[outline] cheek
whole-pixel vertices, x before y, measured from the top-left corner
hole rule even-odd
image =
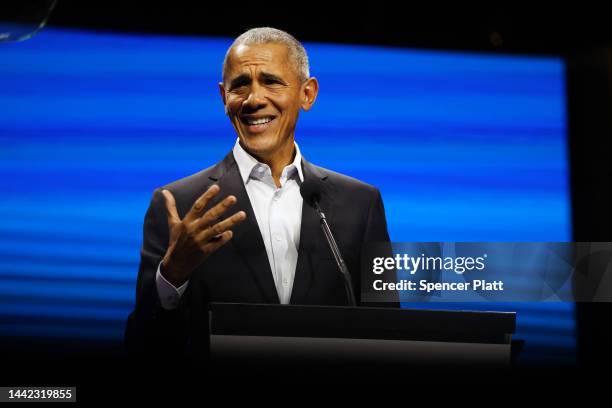
[[[226,97],[226,102],[229,110],[232,112],[238,112],[243,102],[243,98],[239,96],[235,95],[231,96]]]
[[[294,95],[278,94],[270,98],[278,111],[282,112],[286,116],[294,116],[300,108],[299,103],[296,103],[297,99]]]

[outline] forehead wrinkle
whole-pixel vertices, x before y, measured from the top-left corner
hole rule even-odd
[[[273,60],[272,56],[260,56],[244,55],[242,56],[236,56],[236,58],[239,64],[249,63],[253,63],[262,64],[267,63]]]
[[[252,79],[255,78],[261,78],[265,76],[274,76],[283,79],[284,75],[272,66],[267,66],[267,64],[255,63],[246,63],[241,65],[237,71],[236,76],[245,75]]]
[[[249,62],[245,62],[240,64],[240,67],[242,71],[255,71],[266,65],[265,63]]]

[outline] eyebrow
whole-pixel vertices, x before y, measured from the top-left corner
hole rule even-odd
[[[230,89],[233,89],[237,87],[249,84],[251,81],[251,77],[248,73],[243,73],[238,76],[230,81]],[[282,84],[286,85],[286,82],[280,77],[274,74],[265,72],[261,72],[259,76],[263,80],[267,80],[276,81]]]
[[[251,82],[251,78],[249,74],[244,73],[230,81],[230,89],[234,89],[236,87],[240,86],[245,85]]]
[[[270,73],[262,72],[260,75],[261,79],[268,80],[276,81],[282,83],[282,84],[286,84],[286,82],[280,77],[276,75]]]

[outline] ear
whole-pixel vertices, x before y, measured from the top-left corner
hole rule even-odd
[[[305,111],[309,111],[314,103],[318,94],[319,86],[317,79],[315,77],[311,77],[305,81],[302,85],[301,90],[301,108]]]
[[[222,100],[222,102],[225,108],[225,113],[227,116],[229,112],[227,106],[226,99],[226,95],[224,86],[223,82],[219,82],[218,84],[219,90]]]

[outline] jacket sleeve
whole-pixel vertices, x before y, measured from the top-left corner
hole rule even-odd
[[[172,310],[167,310],[162,307],[157,289],[155,278],[158,266],[166,252],[169,238],[167,219],[164,200],[161,189],[157,189],[154,193],[144,219],[143,232],[143,241],[136,290],[136,303],[134,309],[128,318],[125,334],[125,342],[128,352],[132,355],[170,355],[175,356],[186,351],[189,316],[189,286],[182,297],[177,308]]]

